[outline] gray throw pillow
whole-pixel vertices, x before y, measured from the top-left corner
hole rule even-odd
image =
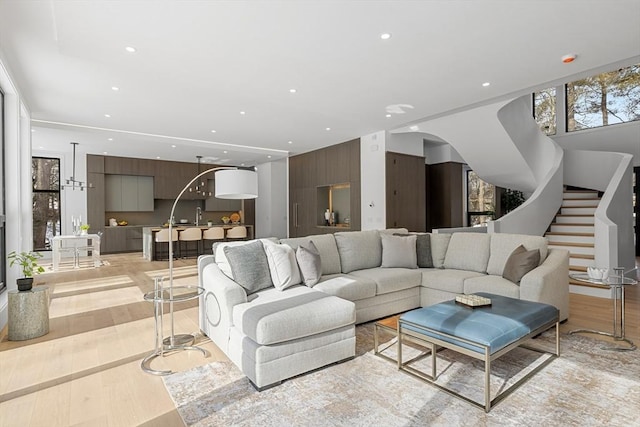
[[[417,268],[416,236],[414,235],[405,236],[405,237],[393,235],[381,234],[382,252],[382,258],[381,267],[386,268],[409,268],[413,269]]]
[[[241,246],[230,246],[224,247],[224,252],[232,271],[234,281],[244,288],[249,295],[263,289],[273,286],[270,273],[267,257],[261,241],[258,240]]]
[[[431,250],[430,238],[430,234],[414,234],[417,238],[416,242],[417,260],[417,264],[419,268],[434,268]],[[406,237],[412,234],[397,233],[393,233],[394,236],[399,236]]]
[[[296,250],[296,257],[305,286],[312,287],[319,282],[322,273],[322,266],[320,254],[312,240],[307,243],[301,244]]]
[[[536,249],[529,251],[522,245],[520,245],[512,252],[507,261],[504,268],[502,277],[516,284],[519,284],[523,276],[538,266],[540,258],[540,251]]]

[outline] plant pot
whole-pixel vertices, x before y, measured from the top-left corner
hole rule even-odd
[[[18,291],[27,291],[32,289],[34,279],[31,277],[27,277],[23,278],[18,278],[17,281]]]

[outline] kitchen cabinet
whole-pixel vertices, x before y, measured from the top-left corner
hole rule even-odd
[[[105,187],[105,211],[110,212],[125,212],[148,211],[154,211],[153,177],[146,176],[118,175],[108,174],[104,175]]]
[[[337,231],[354,230],[360,230],[360,140],[356,139],[344,143],[295,156],[289,157],[289,237],[300,237],[313,234],[332,233]],[[350,190],[350,222],[349,227],[329,227],[319,226],[323,221],[324,210],[329,206],[323,199],[321,207],[318,198],[318,187],[338,185],[339,184],[349,184]]]
[[[101,240],[101,253],[107,254],[112,253],[135,252],[141,252],[143,248],[142,245],[142,226],[127,226],[125,227],[105,227]]]

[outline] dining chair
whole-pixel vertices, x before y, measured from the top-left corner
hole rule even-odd
[[[223,227],[214,227],[204,230],[202,238],[203,240],[203,253],[208,254],[213,254],[212,249],[213,243],[225,240],[225,232]]]
[[[184,257],[187,258],[189,251],[188,246],[188,242],[195,242],[196,244],[195,257],[199,256],[201,253],[200,249],[200,245],[202,238],[202,229],[194,227],[185,229],[179,232],[179,249],[182,254],[182,242],[185,242]]]
[[[170,240],[169,237],[169,232],[168,228],[163,228],[155,233],[154,256],[154,260],[159,260],[161,259],[158,254],[158,248],[166,246],[162,243],[167,243],[166,248],[166,259],[168,259],[168,244]],[[172,229],[172,237],[171,239],[175,251],[175,241],[176,243],[178,240],[178,232],[176,229]],[[176,255],[174,250],[174,256]]]
[[[226,237],[229,241],[229,239],[234,240],[246,240],[247,238],[247,228],[244,226],[235,226],[230,229],[228,229],[226,233]]]

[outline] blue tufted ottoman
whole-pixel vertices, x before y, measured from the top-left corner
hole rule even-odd
[[[453,300],[410,311],[401,315],[398,324],[398,365],[399,369],[418,377],[447,392],[489,412],[491,408],[559,355],[559,310],[551,305],[506,297],[487,293],[477,293],[492,300],[492,306],[472,308],[457,304]],[[542,352],[551,355],[547,359],[509,388],[498,395],[492,400],[490,396],[490,374],[491,362],[533,337],[555,325],[556,331],[556,347],[554,353]],[[456,392],[436,383],[436,346],[445,347],[485,362],[484,377],[484,406]],[[422,340],[431,350],[432,362],[430,375],[411,366],[412,361],[402,362],[402,341],[408,336]],[[531,350],[540,352],[540,350],[526,347]]]

